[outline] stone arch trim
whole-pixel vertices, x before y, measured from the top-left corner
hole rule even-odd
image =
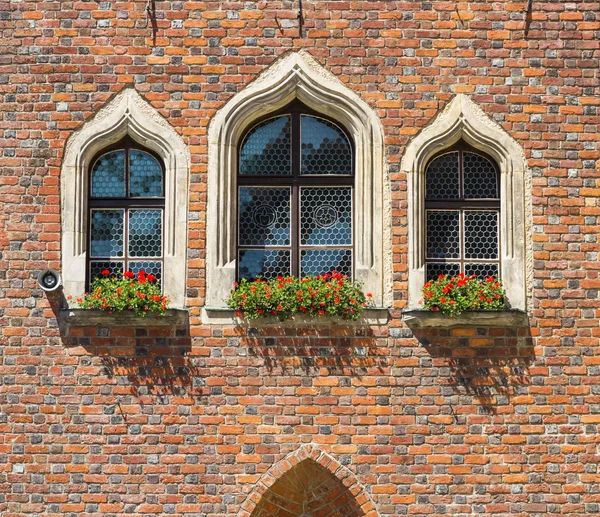
[[[401,168],[408,178],[409,226],[408,244],[409,252],[409,308],[419,308],[418,302],[421,298],[421,289],[425,281],[425,167],[431,157],[461,140],[493,157],[499,165],[501,173],[501,254],[502,276],[510,304],[514,308],[526,310],[527,294],[530,290],[532,277],[532,256],[528,236],[531,230],[531,198],[525,154],[521,146],[466,95],[458,94],[435,120],[420,132],[407,148],[403,158]]]
[[[238,142],[246,129],[256,120],[285,106],[295,99],[341,123],[349,132],[355,144],[356,160],[355,205],[354,221],[355,227],[355,255],[357,279],[363,282],[366,291],[372,292],[377,305],[388,305],[391,301],[391,237],[389,209],[389,197],[384,176],[383,131],[378,117],[372,108],[355,93],[322,67],[307,52],[293,53],[284,56],[272,65],[252,83],[232,98],[216,115],[210,124],[209,135],[207,250],[207,307],[222,307],[235,279],[236,255],[236,183]]]
[[[275,483],[299,464],[305,461],[313,461],[328,471],[333,476],[340,481],[354,498],[365,517],[380,517],[375,504],[358,479],[348,468],[342,465],[328,453],[312,445],[304,445],[275,464],[263,475],[253,490],[242,505],[239,517],[251,517],[264,496]]]
[[[87,249],[87,220],[88,170],[91,158],[104,148],[128,135],[141,145],[156,152],[163,159],[165,167],[165,206],[163,235],[164,245],[164,292],[170,296],[172,305],[176,307],[183,307],[185,300],[187,241],[187,208],[190,154],[182,138],[166,120],[133,89],[126,89],[121,92],[68,139],[61,172],[62,257],[62,271],[65,295],[79,296],[84,292]]]

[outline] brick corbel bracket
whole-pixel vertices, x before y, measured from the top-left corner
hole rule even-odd
[[[61,174],[62,273],[65,297],[70,295],[74,298],[81,296],[85,288],[87,247],[88,209],[88,186],[90,161],[98,152],[128,135],[141,145],[157,153],[162,158],[165,165],[165,202],[163,243],[164,255],[163,285],[165,294],[170,296],[172,307],[183,307],[185,303],[187,242],[187,213],[190,154],[182,138],[164,118],[133,89],[125,89],[118,94],[92,118],[68,139]]]
[[[414,138],[407,148],[403,158],[401,168],[408,178],[408,226],[409,278],[408,309],[417,309],[425,279],[425,168],[431,157],[443,150],[451,147],[461,140],[493,157],[499,166],[501,174],[501,210],[500,214],[501,242],[501,276],[511,307],[526,311],[528,293],[532,292],[533,264],[531,244],[531,187],[523,149],[513,138],[466,95],[458,94],[435,119]]]
[[[391,229],[390,195],[384,178],[383,131],[379,118],[374,110],[354,92],[324,68],[309,54],[292,52],[284,55],[220,109],[210,124],[209,135],[207,249],[207,307],[225,307],[224,302],[235,280],[236,262],[236,229],[237,213],[236,198],[237,154],[238,144],[245,130],[257,119],[282,108],[297,99],[312,109],[340,122],[349,131],[355,146],[355,189],[354,212],[356,278],[363,283],[365,291],[372,292],[375,305],[388,307],[391,303]]]

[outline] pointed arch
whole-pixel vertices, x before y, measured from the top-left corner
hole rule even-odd
[[[337,517],[341,515],[348,517],[378,517],[378,513],[372,500],[353,473],[334,459],[331,455],[311,445],[305,445],[293,452],[270,468],[261,478],[242,506],[240,517],[274,517],[310,515],[320,515],[324,517]]]
[[[61,172],[62,256],[62,269],[65,295],[80,296],[84,291],[86,274],[88,171],[91,159],[104,148],[128,136],[143,146],[156,152],[163,160],[165,167],[164,266],[163,280],[165,293],[170,295],[172,304],[176,307],[182,307],[185,301],[187,237],[187,203],[190,157],[188,149],[180,135],[133,88],[122,91],[68,139]]]
[[[307,106],[337,121],[348,130],[354,142],[356,155],[355,212],[356,243],[356,276],[372,294],[378,306],[391,302],[391,245],[389,233],[390,221],[384,221],[385,206],[389,202],[385,194],[383,160],[383,133],[378,116],[367,103],[322,67],[306,52],[288,54],[276,62],[246,88],[236,95],[215,115],[209,129],[208,210],[207,235],[207,307],[222,307],[235,278],[236,254],[236,186],[237,146],[245,130],[256,120],[287,105],[296,98]]]
[[[511,307],[526,310],[526,286],[529,282],[528,270],[531,262],[527,248],[526,233],[530,223],[531,201],[526,188],[526,160],[522,147],[465,94],[458,94],[435,120],[418,134],[406,149],[401,168],[408,178],[409,222],[409,308],[417,308],[425,278],[425,167],[432,156],[462,140],[494,158],[501,170],[501,210],[500,214],[502,278]]]

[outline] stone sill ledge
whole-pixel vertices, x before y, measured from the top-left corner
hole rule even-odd
[[[516,309],[510,309],[490,311],[473,311],[465,312],[459,315],[453,316],[444,315],[440,313],[421,309],[413,310],[405,310],[402,311],[404,323],[411,328],[441,328],[464,327],[522,327],[528,325],[528,316],[526,312]]]
[[[110,313],[100,310],[78,309],[66,309],[61,311],[60,316],[62,323],[72,327],[100,326],[107,327],[123,326],[124,327],[144,327],[175,326],[185,324],[188,317],[188,311],[184,309],[167,309],[165,316],[159,316],[153,313],[148,313],[144,316],[138,316],[132,311],[121,311]]]
[[[387,325],[389,318],[389,309],[385,308],[375,308],[364,310],[360,319],[355,321],[329,317],[325,316],[319,317],[312,317],[304,315],[298,315],[291,319],[283,321],[278,320],[276,317],[272,317],[250,320],[236,316],[236,311],[227,308],[215,307],[204,307],[202,310],[202,324],[225,325],[234,325],[248,327],[285,326],[285,327],[302,326],[334,326],[381,325]]]

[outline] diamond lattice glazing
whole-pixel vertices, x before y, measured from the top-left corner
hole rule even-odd
[[[460,197],[459,178],[459,152],[450,152],[437,157],[431,161],[427,167],[426,174],[426,199],[431,200],[458,199]]]
[[[124,210],[91,210],[90,257],[119,257],[123,256],[124,247],[123,243],[124,235]]]
[[[318,275],[329,273],[335,270],[344,274],[349,277],[352,277],[352,251],[348,249],[322,249],[318,250],[301,250],[301,276]]]
[[[289,276],[291,272],[290,268],[291,260],[291,255],[289,250],[239,250],[239,278],[253,279],[259,276],[266,279],[273,278],[280,276]]]
[[[301,238],[301,245],[319,246],[352,245],[352,187],[320,188],[305,187],[300,190]]]
[[[326,120],[306,115],[301,116],[302,154],[301,174],[307,174],[352,175],[352,150],[349,140],[341,129],[334,124]]]
[[[290,244],[290,201],[291,189],[287,187],[276,188],[254,187],[240,187],[239,192],[239,245],[244,246],[286,246]]]
[[[122,149],[103,154],[95,163],[92,169],[91,178],[91,198],[104,198],[125,197],[125,153]]]
[[[157,159],[148,153],[138,150],[129,150],[130,195],[132,197],[162,197],[163,193],[163,179],[162,168]]]
[[[480,155],[469,152],[463,152],[464,181],[464,197],[471,199],[494,199],[498,198],[498,175],[494,166],[490,160]]]
[[[474,259],[493,260],[498,258],[498,213],[494,211],[464,211],[464,225],[465,259]]]
[[[130,210],[129,215],[129,255],[135,257],[160,257],[162,254],[162,210]]]
[[[427,258],[460,258],[460,211],[427,211]]]
[[[266,121],[258,125],[249,132],[242,146],[240,154],[240,175],[291,175],[291,141],[290,116],[281,116]]]

